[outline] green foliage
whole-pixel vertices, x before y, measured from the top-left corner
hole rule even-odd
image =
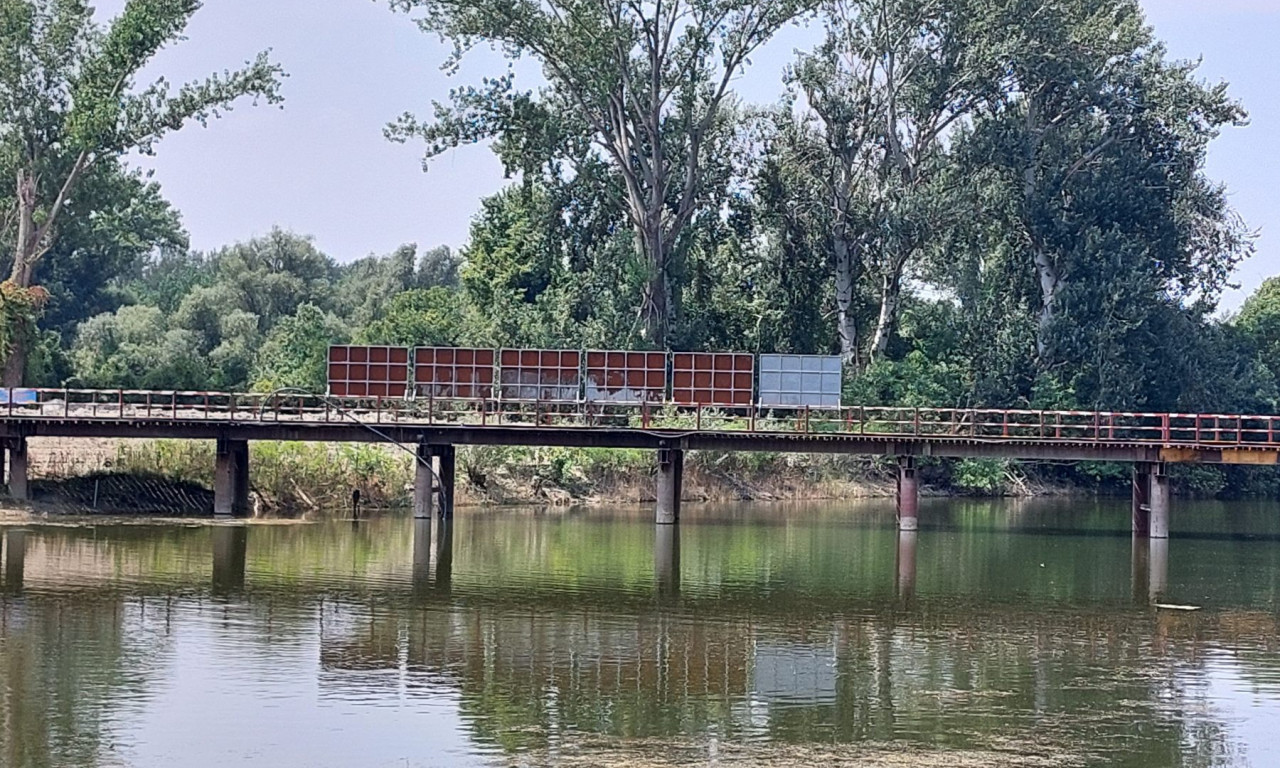
[[[208,364],[199,351],[198,339],[192,331],[170,327],[164,315],[158,308],[142,305],[122,307],[116,313],[99,315],[80,325],[71,353],[77,373],[77,384],[93,388],[185,389],[194,390],[204,387],[210,375]]]
[[[1006,490],[1011,467],[1009,461],[992,459],[966,459],[957,463],[952,472],[952,481],[957,488],[968,492],[989,495],[998,495]]]
[[[1275,380],[1280,381],[1280,277],[1273,277],[1266,280],[1253,295],[1247,299],[1235,321],[1235,326],[1241,330],[1257,349],[1258,360],[1268,369]]]
[[[368,344],[418,346],[446,346],[457,345],[460,337],[461,313],[460,298],[457,292],[441,285],[427,289],[414,289],[397,294],[391,300],[384,316],[356,333],[356,342]]]
[[[281,320],[267,336],[257,357],[253,378],[253,390],[267,393],[282,388],[298,388],[313,392],[324,392],[327,388],[327,364],[328,346],[346,341],[345,329],[337,319],[312,304],[302,304],[294,314]]]

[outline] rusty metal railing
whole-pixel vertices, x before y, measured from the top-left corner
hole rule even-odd
[[[623,404],[481,398],[339,398],[298,394],[179,391],[65,389],[0,389],[7,397],[0,420],[30,420],[158,422],[281,422],[319,424],[359,421],[371,424],[562,429],[631,429],[643,431],[732,432],[767,434],[892,437],[989,442],[1136,443],[1174,446],[1280,448],[1280,415],[1154,413],[1098,411],[924,408],[868,406],[845,406],[837,408],[744,406],[729,408],[649,403]]]

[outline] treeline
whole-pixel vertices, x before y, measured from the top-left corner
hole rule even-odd
[[[1248,118],[1223,85],[1204,83],[1192,63],[1170,60],[1133,0],[675,0],[659,4],[548,0],[396,0],[425,30],[457,42],[459,57],[478,44],[540,64],[545,82],[523,90],[509,70],[456,89],[424,121],[407,114],[387,130],[393,140],[425,142],[428,156],[485,141],[514,180],[480,205],[466,247],[365,257],[320,253],[305,236],[279,231],[207,254],[189,250],[178,212],[124,158],[189,120],[204,120],[244,96],[277,102],[280,70],[265,59],[177,94],[133,82],[154,51],[178,37],[199,4],[132,4],[104,30],[76,3],[18,0],[5,6],[0,95],[12,108],[0,115],[0,177],[19,181],[0,198],[0,232],[12,277],[0,287],[0,340],[7,384],[214,389],[324,388],[324,349],[334,342],[508,346],[704,349],[842,354],[849,361],[846,400],[866,404],[1255,412],[1280,411],[1280,282],[1271,280],[1232,318],[1222,319],[1217,302],[1255,238],[1203,167],[1212,139]],[[738,76],[778,30],[803,19],[820,37],[781,73],[785,95],[777,105],[748,105],[733,91]]]

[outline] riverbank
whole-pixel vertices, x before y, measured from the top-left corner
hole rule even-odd
[[[52,513],[202,514],[212,507],[214,445],[199,441],[68,440],[32,439],[33,508]],[[631,450],[460,446],[458,453],[458,505],[589,505],[646,503],[654,501],[654,459],[649,451]],[[364,509],[391,509],[411,506],[414,458],[397,446],[360,444],[256,443],[251,448],[251,497],[257,516],[293,516],[350,508],[356,491]],[[684,499],[689,502],[837,500],[892,497],[897,490],[892,459],[834,455],[692,452],[685,468]],[[933,462],[922,465],[925,495],[1032,496],[1098,493],[1098,489],[1065,482],[1009,462]]]

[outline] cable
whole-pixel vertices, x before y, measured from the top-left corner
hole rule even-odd
[[[447,488],[441,477],[435,470],[431,462],[420,456],[416,450],[410,449],[375,427],[358,418],[334,398],[297,387],[282,387],[270,392],[258,407],[259,421],[265,411],[266,405],[279,395],[291,394],[314,398],[324,403],[339,414],[367,430],[384,441],[412,456],[416,464],[427,468],[440,492],[443,506],[447,508],[451,507],[452,495],[451,489]]]

